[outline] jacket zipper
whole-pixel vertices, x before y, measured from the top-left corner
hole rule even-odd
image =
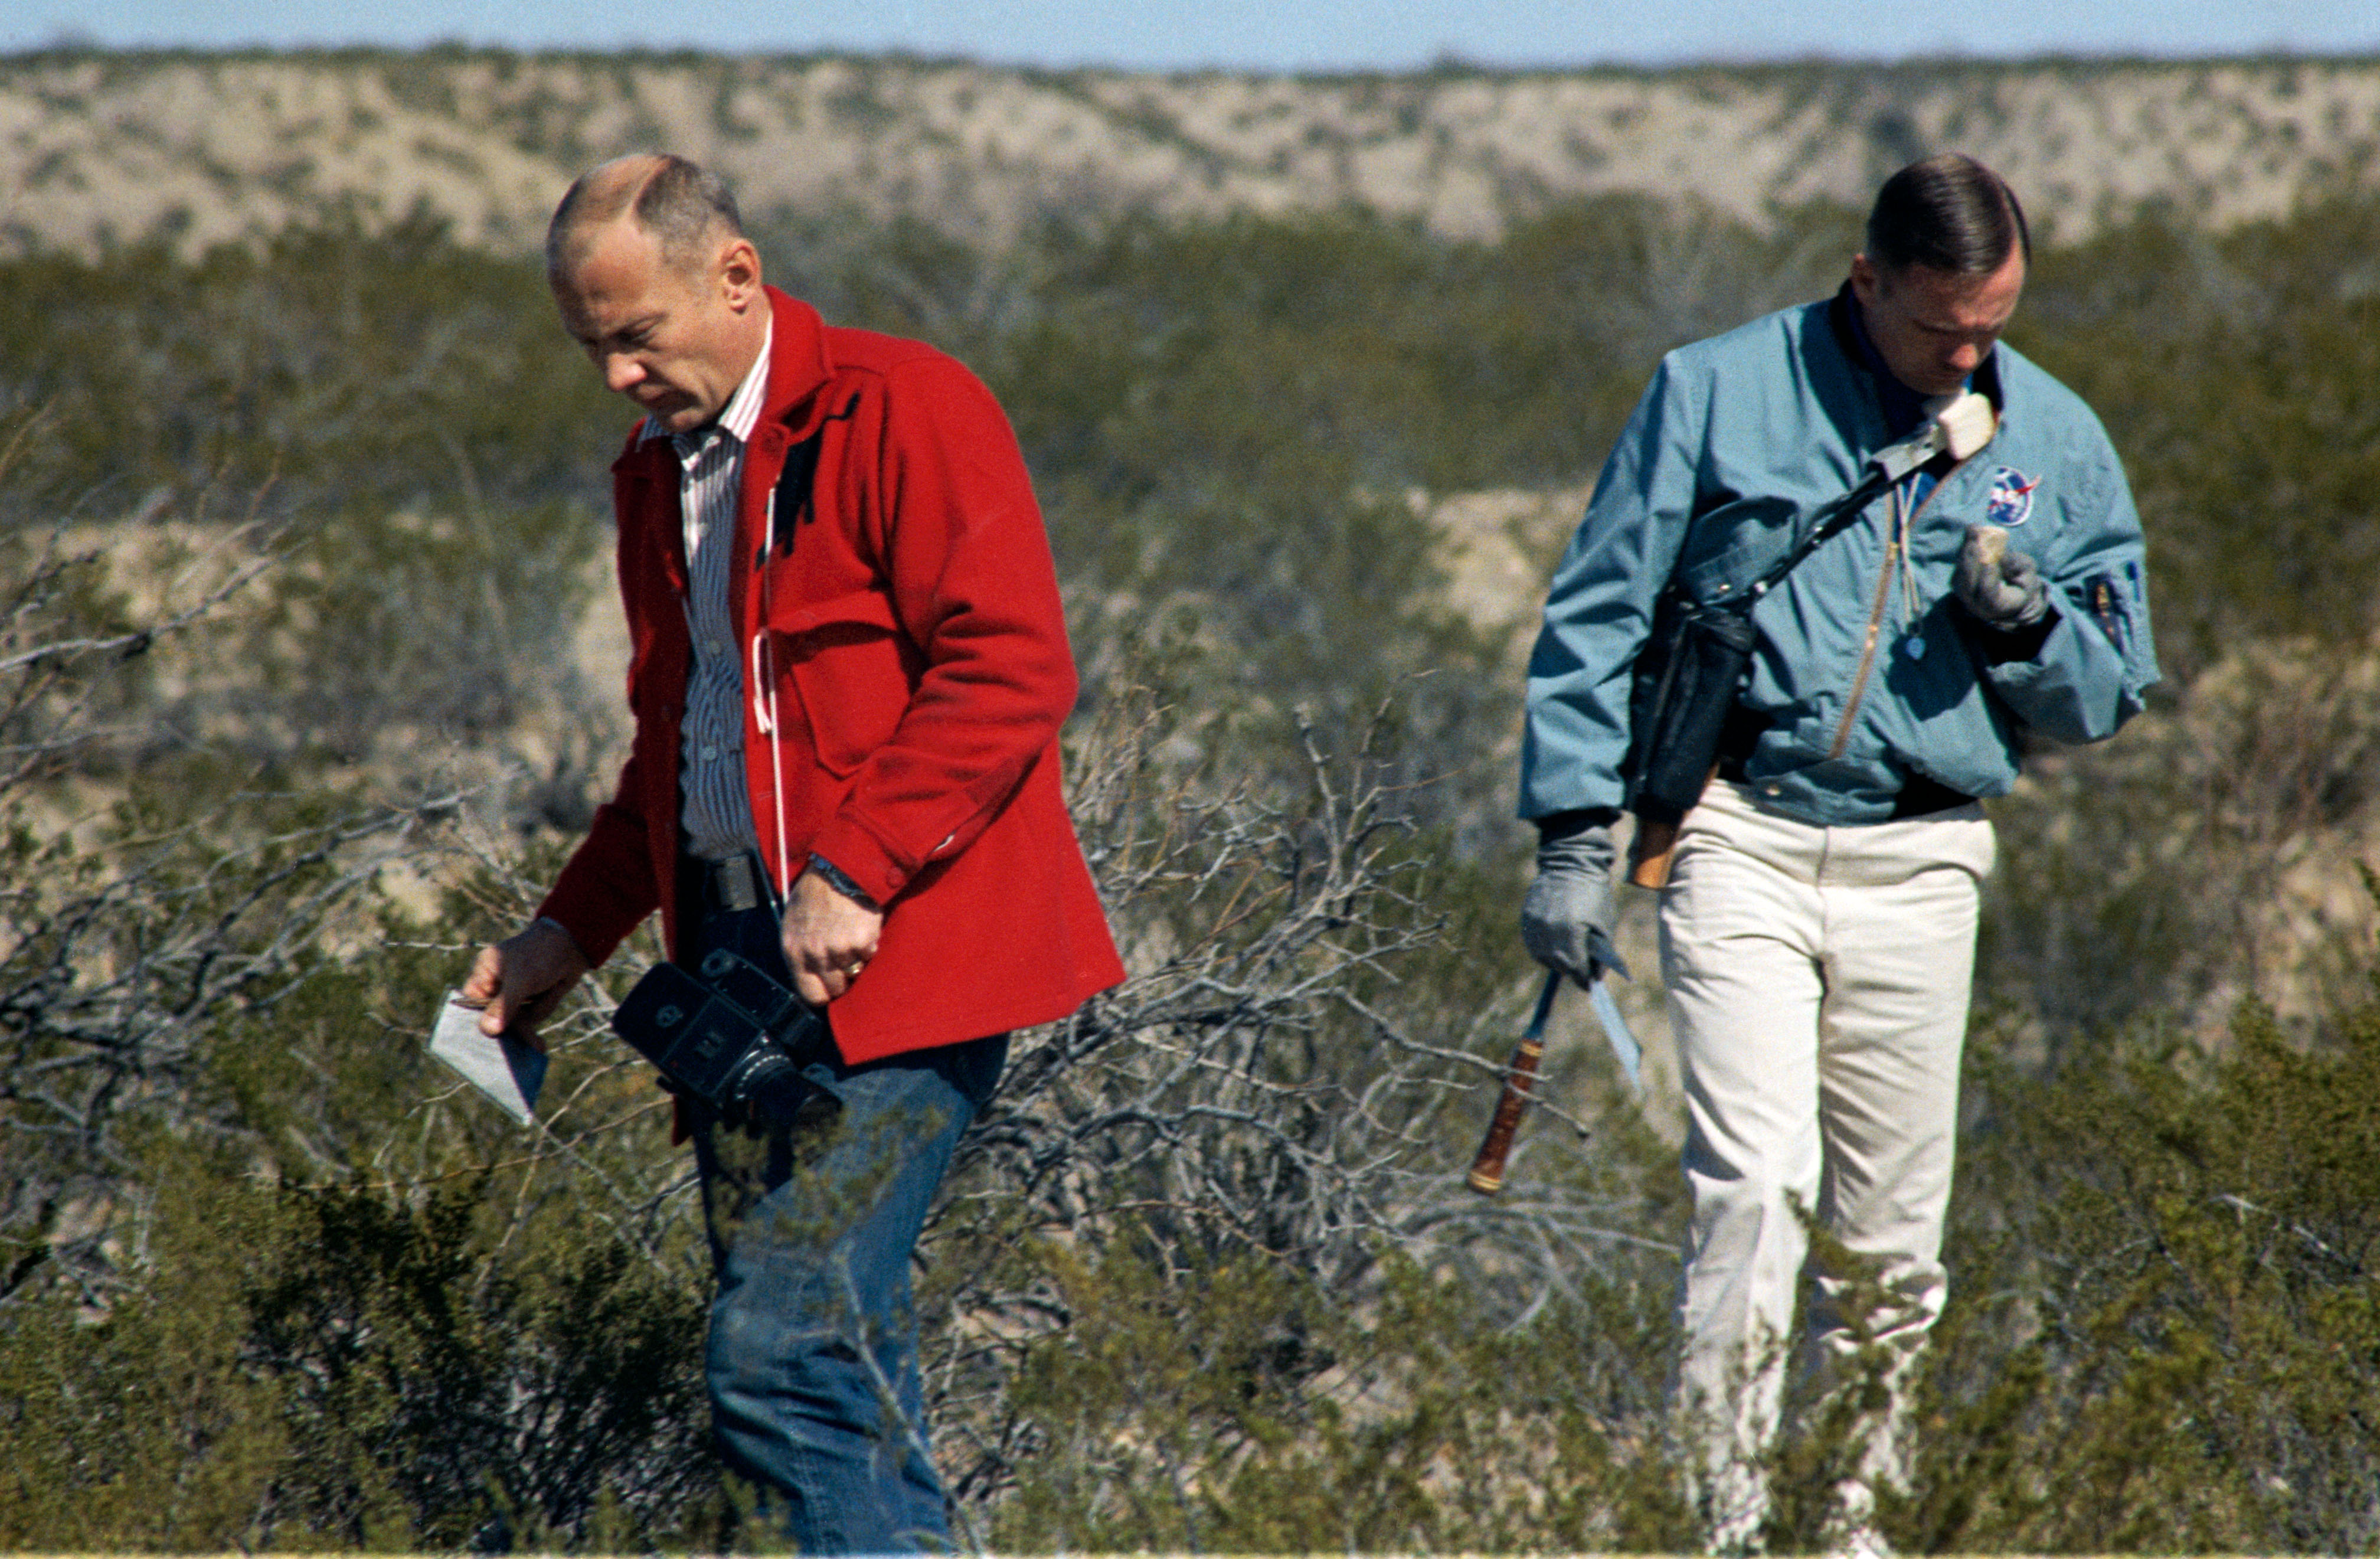
[[[1966,462],[1961,462],[1942,473],[1922,501],[1899,522],[1884,557],[1860,662],[1840,721],[1828,754],[1828,761],[1840,760],[1846,750],[1852,727],[1863,702],[1864,691],[1872,675],[1884,616],[1890,599],[1894,573],[1903,544],[1903,537],[1913,536],[1919,518],[1943,487]]]
[[[1900,544],[1897,534],[1888,544],[1882,565],[1861,660],[1847,700],[1846,708],[1828,753],[1829,761],[1840,759],[1847,748],[1852,725],[1861,706],[1865,688],[1871,676],[1883,617],[1888,600]]]

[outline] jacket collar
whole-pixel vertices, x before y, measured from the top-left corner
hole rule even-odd
[[[810,420],[817,413],[812,404],[833,372],[822,318],[812,306],[772,286],[764,288],[773,312],[769,376],[761,417],[762,423]]]

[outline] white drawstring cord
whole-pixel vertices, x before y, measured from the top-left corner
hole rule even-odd
[[[773,674],[773,651],[768,646],[770,603],[767,564],[774,550],[775,494],[773,485],[768,496],[763,547],[760,556],[760,622],[752,638],[749,658],[752,676],[759,694],[755,700],[756,725],[769,739],[780,902],[788,901],[793,886],[789,868],[776,688]]]

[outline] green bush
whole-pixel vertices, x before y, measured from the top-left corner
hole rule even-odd
[[[1929,1551],[2355,1552],[2380,1539],[2380,999],[2336,1014],[2311,1047],[2290,1043],[2265,1008],[2243,1003],[2225,1050],[2211,1055],[2150,1031],[2072,1053],[2055,1073],[2029,1076],[1981,1044],[1970,1077],[1981,1104],[1954,1203],[1954,1300],[1937,1348],[1937,1393],[1906,1540]],[[2380,996],[2380,960],[2367,952],[2364,968]]]
[[[384,1190],[279,1188],[242,1180],[232,1164],[170,1148],[150,1161],[158,1184],[132,1291],[89,1317],[59,1305],[18,1311],[0,1340],[0,1442],[9,1448],[0,1480],[0,1541],[16,1550],[225,1551],[234,1548],[497,1549],[571,1546],[603,1551],[719,1541],[734,1518],[710,1453],[698,1371],[703,1304],[605,1231],[546,1219],[529,1240],[503,1246],[480,1177],[410,1200]]]

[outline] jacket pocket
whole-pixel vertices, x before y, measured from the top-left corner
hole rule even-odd
[[[794,691],[819,764],[838,777],[846,776],[892,738],[914,693],[911,651],[885,597],[872,591],[784,609],[773,615],[768,626],[780,678]]]

